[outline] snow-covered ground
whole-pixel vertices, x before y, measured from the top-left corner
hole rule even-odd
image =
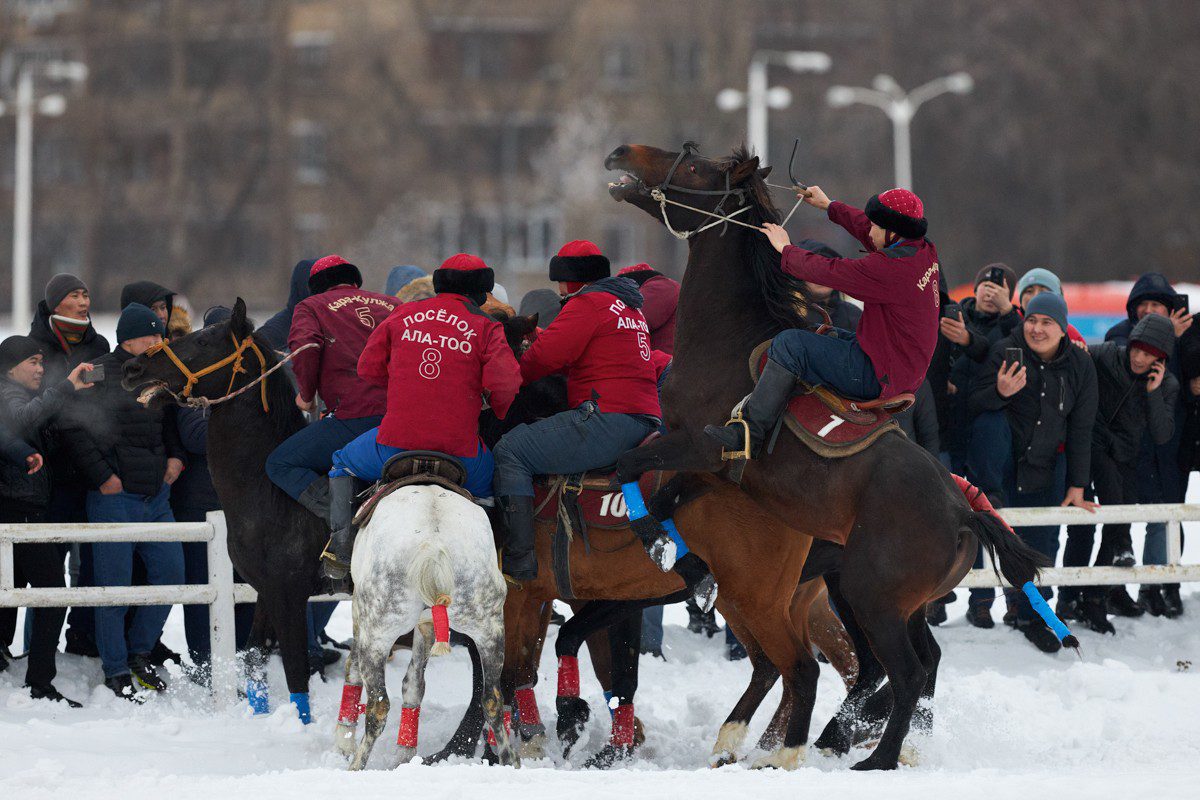
[[[399,689],[407,654],[399,653],[387,672],[395,707],[367,772],[351,775],[329,748],[340,692],[340,674],[313,686],[314,725],[303,727],[286,699],[279,659],[272,664],[273,711],[268,717],[251,717],[240,705],[214,712],[205,694],[174,671],[171,691],[137,708],[101,689],[99,662],[61,655],[58,688],[87,705],[80,711],[32,701],[18,688],[23,664],[0,675],[0,796],[25,799],[48,797],[170,798],[340,796],[398,792],[420,797],[470,797],[490,791],[527,797],[796,797],[797,793],[929,798],[1034,793],[1088,797],[1194,797],[1200,766],[1200,592],[1184,596],[1190,612],[1181,620],[1116,620],[1116,638],[1081,632],[1083,661],[1068,653],[1044,656],[1006,626],[983,632],[966,625],[964,591],[937,634],[944,651],[935,705],[936,731],[918,744],[919,765],[888,774],[849,773],[852,761],[809,752],[805,767],[794,773],[752,771],[740,765],[713,771],[705,767],[717,728],[746,684],[748,663],[724,661],[720,636],[712,641],[686,631],[683,607],[667,608],[666,662],[643,658],[637,711],[646,726],[647,742],[628,767],[604,772],[582,770],[579,766],[609,735],[603,695],[585,663],[583,691],[595,714],[580,748],[564,763],[553,744],[550,759],[525,763],[520,771],[464,763],[431,767],[411,765],[387,772],[395,747]],[[442,747],[460,718],[469,692],[470,664],[458,648],[450,657],[432,661],[422,721],[420,753],[430,753]],[[829,719],[842,695],[840,680],[823,665],[814,729]],[[552,646],[546,646],[536,695],[552,732],[555,677]],[[164,638],[170,646],[183,649],[181,614],[174,609]],[[775,689],[752,726],[752,745],[779,699]],[[329,628],[338,638],[349,635],[348,605],[342,604]]]

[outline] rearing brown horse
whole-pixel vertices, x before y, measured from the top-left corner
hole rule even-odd
[[[926,602],[955,586],[971,567],[978,541],[996,557],[1005,577],[1017,587],[1034,578],[1041,559],[992,515],[974,512],[938,459],[903,437],[887,435],[858,455],[834,460],[818,457],[796,438],[784,434],[773,452],[747,465],[741,487],[768,512],[817,539],[805,574],[837,574],[826,581],[848,631],[860,627],[889,679],[892,707],[878,748],[854,769],[894,769],[920,698],[932,698],[940,652],[921,612]],[[753,349],[782,330],[807,325],[796,309],[796,296],[806,296],[803,284],[781,272],[780,257],[758,230],[718,221],[691,208],[728,215],[752,226],[779,221],[756,157],[742,149],[722,160],[703,158],[690,143],[677,153],[641,145],[620,145],[605,159],[606,167],[626,173],[609,188],[613,198],[639,207],[689,240],[689,256],[679,299],[673,368],[663,392],[669,435],[624,455],[619,463],[618,477],[624,484],[653,469],[710,474],[724,469],[719,447],[702,434],[704,425],[725,422],[733,406],[753,388],[746,365]],[[841,750],[850,739],[844,728],[858,715],[872,687],[855,685],[822,739]],[[669,488],[673,497],[693,489],[686,480]],[[649,507],[670,508],[669,498],[654,497]],[[932,718],[923,713],[918,721],[927,725]]]

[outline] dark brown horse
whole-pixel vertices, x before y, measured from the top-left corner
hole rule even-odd
[[[805,574],[837,574],[829,589],[852,636],[860,629],[887,676],[893,702],[878,748],[854,769],[894,769],[920,698],[932,699],[940,653],[921,612],[925,603],[954,587],[971,567],[978,542],[995,555],[1006,578],[1016,586],[1034,578],[1041,559],[992,516],[973,511],[945,468],[933,456],[901,436],[888,435],[858,455],[834,461],[818,457],[796,438],[783,434],[773,452],[747,466],[741,488],[772,515],[818,540]],[[719,447],[701,433],[706,424],[725,422],[733,406],[753,388],[746,366],[752,349],[782,330],[806,325],[795,303],[805,287],[781,271],[780,258],[759,231],[734,224],[719,224],[689,236],[689,257],[679,300],[673,369],[662,394],[669,435],[624,455],[619,464],[620,481],[628,482],[653,469],[695,474],[669,488],[673,496],[692,492],[695,484],[724,469]],[[636,206],[678,231],[696,230],[713,221],[712,216],[658,201],[654,195],[700,210],[730,214],[750,226],[781,219],[770,199],[757,158],[742,150],[720,161],[704,158],[691,145],[676,153],[641,145],[621,145],[606,158],[606,167],[625,173],[609,190],[613,198]],[[844,752],[853,738],[848,730],[874,687],[861,677],[819,742]],[[660,520],[671,498],[655,497],[649,504]],[[868,673],[868,654],[859,648],[860,663]],[[923,711],[917,722],[928,725],[932,718]],[[815,672],[808,668],[803,680],[815,682]],[[802,693],[806,702],[815,696],[815,687]]]

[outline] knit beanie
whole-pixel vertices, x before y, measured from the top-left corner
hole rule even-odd
[[[52,313],[68,294],[78,289],[86,290],[87,287],[82,280],[75,276],[67,273],[60,273],[53,276],[48,282],[45,289],[45,299],[48,309]]]
[[[345,284],[351,284],[360,288],[362,284],[362,277],[358,267],[350,263],[338,255],[332,254],[315,261],[309,273],[308,284],[310,292],[314,295],[322,293],[338,285]]]
[[[479,256],[459,252],[445,260],[432,276],[434,291],[438,293],[452,293],[467,296],[481,306],[485,301],[487,293],[491,291],[494,285],[494,272]]]
[[[15,335],[5,338],[0,344],[0,375],[5,374],[11,369],[25,360],[42,352],[37,342],[28,336],[20,335]]]
[[[137,338],[154,335],[163,336],[165,332],[163,324],[157,315],[148,307],[139,303],[131,303],[122,310],[117,325],[116,334],[118,344]]]
[[[426,272],[419,267],[411,265],[400,265],[391,268],[386,279],[384,293],[394,297],[402,288],[415,279],[425,276]]]
[[[1167,360],[1170,353],[1174,348],[1176,338],[1173,325],[1169,319],[1157,314],[1148,314],[1136,323],[1129,337],[1129,346],[1146,352],[1160,359]]]
[[[975,278],[974,288],[978,288],[980,284],[989,278],[989,274],[994,270],[998,269],[1002,272],[1004,284],[1007,286],[1011,298],[1014,287],[1017,281],[1016,276],[1014,271],[1004,263],[997,262],[989,264],[980,269]]]
[[[1034,268],[1025,273],[1016,284],[1016,297],[1020,297],[1030,286],[1043,286],[1052,293],[1062,296],[1061,280],[1051,271],[1044,268]]]
[[[577,240],[566,243],[551,260],[549,267],[549,280],[557,282],[580,283],[590,283],[611,276],[610,262],[601,252],[597,245],[587,240]]]
[[[885,230],[893,232],[905,239],[920,239],[925,236],[927,229],[927,221],[924,214],[922,201],[912,192],[906,189],[894,188],[870,198],[864,210],[869,220]]]
[[[205,311],[203,318],[203,325],[206,327],[228,321],[232,316],[232,310],[226,306],[220,305],[211,307]]]
[[[1068,328],[1068,314],[1066,302],[1061,296],[1050,292],[1044,292],[1033,297],[1025,307],[1025,318],[1037,314],[1047,316],[1054,320],[1065,334]]]

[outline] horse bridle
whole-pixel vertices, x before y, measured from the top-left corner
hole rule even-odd
[[[264,412],[269,412],[265,379],[269,373],[286,362],[281,362],[268,372],[265,357],[250,335],[239,341],[235,334],[229,332],[235,348],[231,354],[212,364],[194,372],[175,354],[166,340],[151,346],[143,354],[147,359],[161,352],[165,353],[186,380],[185,386],[181,392],[175,393],[165,387],[161,387],[170,394],[182,405],[197,406],[210,405],[224,401],[240,394],[257,383],[261,386],[261,401]],[[226,395],[215,400],[204,398],[192,398],[191,393],[195,385],[200,379],[231,364],[232,368]],[[234,392],[233,386],[238,374],[248,374],[242,364],[247,350],[253,353],[259,361],[261,374],[259,378]]]

